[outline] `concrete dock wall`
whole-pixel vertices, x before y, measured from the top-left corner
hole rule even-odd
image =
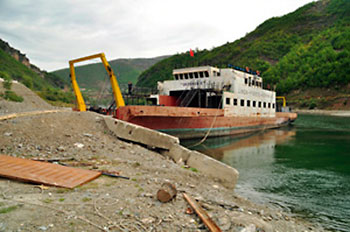
[[[190,167],[195,168],[200,172],[216,179],[225,187],[233,189],[236,185],[239,174],[237,170],[229,166],[203,154],[186,148],[180,145],[179,139],[176,137],[153,130],[117,119],[106,116],[104,120],[109,130],[117,137],[126,140],[138,143],[154,148],[160,148],[164,151],[161,154],[170,158],[175,162],[181,164],[185,164]]]

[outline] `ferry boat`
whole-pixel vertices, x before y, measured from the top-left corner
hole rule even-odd
[[[174,69],[173,72],[173,80],[169,80],[162,82],[158,82],[158,94],[151,95],[148,99],[153,105],[139,106],[141,105],[127,106],[121,106],[117,108],[116,118],[173,135],[181,139],[209,137],[230,135],[246,133],[280,127],[288,124],[292,122],[297,118],[297,114],[291,112],[285,105],[281,109],[282,112],[276,112],[277,107],[276,102],[276,92],[263,88],[263,80],[258,72],[254,72],[250,70],[237,67],[223,68],[219,68],[208,66]]]

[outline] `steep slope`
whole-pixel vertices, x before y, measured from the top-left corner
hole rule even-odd
[[[73,97],[72,93],[67,93],[62,91],[61,88],[64,88],[68,83],[61,79],[57,76],[53,74],[47,73],[46,71],[42,71],[38,68],[30,63],[28,58],[27,58],[17,50],[12,48],[4,41],[0,40],[0,78],[10,78],[18,81],[22,83],[29,88],[35,91],[42,97],[47,100],[52,101],[59,101],[69,103],[73,101]]]
[[[265,80],[265,87],[268,84],[276,86],[277,92],[282,93],[288,93],[293,90],[319,87],[323,88],[328,87],[342,86],[350,82],[350,0],[323,0],[308,4],[291,13],[284,16],[271,18],[263,23],[243,38],[216,48],[210,51],[206,50],[197,51],[192,59],[188,53],[178,54],[162,61],[153,66],[141,74],[138,79],[137,86],[155,86],[157,81],[171,79],[171,71],[175,68],[202,65],[211,65],[225,68],[229,64],[244,67],[248,66],[255,70],[260,70]]]
[[[119,83],[124,84],[129,82],[136,83],[138,76],[146,69],[168,56],[160,56],[162,57],[149,58],[127,59],[118,59],[110,61],[109,62],[112,68],[116,74],[118,78]],[[107,74],[102,64],[103,63],[96,63],[76,67],[76,74],[79,81],[79,85],[83,88],[98,90],[104,85],[104,81],[109,79],[108,78]],[[70,81],[69,76],[69,68],[55,71],[52,73],[59,76],[67,81]]]
[[[27,84],[32,85],[28,82],[32,82],[34,86],[32,87],[36,88],[46,83],[55,87],[62,88],[69,83],[59,77],[53,74],[47,72],[30,63],[30,60],[26,56],[26,55],[22,53],[18,50],[12,47],[6,42],[0,39],[1,61],[2,66],[0,70],[9,74],[14,79],[22,80],[26,79]],[[38,76],[45,80],[40,84],[40,79],[37,79]],[[5,56],[6,53],[9,56]],[[21,63],[22,65],[17,64]]]
[[[0,115],[5,114],[21,112],[35,111],[38,110],[49,110],[55,108],[45,101],[32,91],[22,84],[17,82],[18,83],[14,82],[12,84],[11,91],[15,92],[16,94],[17,95],[23,98],[23,102],[17,102],[2,100],[0,97]],[[2,79],[0,79],[0,93],[6,91],[3,87],[2,83]]]

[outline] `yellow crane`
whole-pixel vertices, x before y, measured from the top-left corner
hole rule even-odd
[[[125,103],[121,92],[115,75],[108,62],[106,58],[104,53],[100,53],[92,55],[72,60],[69,61],[70,71],[70,75],[72,83],[72,85],[76,98],[77,106],[76,110],[81,111],[86,111],[86,105],[78,85],[76,78],[74,66],[75,63],[81,62],[92,59],[99,58],[100,58],[109,76],[113,92],[114,99],[117,107],[125,106]]]
[[[283,103],[282,107],[286,107],[286,98],[283,96],[276,96],[276,99],[282,99],[283,102],[282,105]]]

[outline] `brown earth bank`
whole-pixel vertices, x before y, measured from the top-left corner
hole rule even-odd
[[[346,117],[350,117],[350,110],[328,110],[312,109],[314,110],[306,109],[294,109],[294,111],[300,114],[313,114],[322,115],[337,116]]]
[[[350,111],[350,84],[345,86],[332,88],[312,88],[305,90],[296,90],[286,95],[287,104],[293,108],[298,109],[308,110],[312,110],[317,109],[315,110],[336,111]]]
[[[102,117],[92,112],[75,112],[71,111],[21,117],[0,121],[0,153],[30,159],[58,159],[62,163],[79,168],[116,171],[123,176],[130,177],[129,181],[125,179],[102,176],[82,186],[72,190],[55,187],[48,187],[0,178],[0,231],[166,231],[208,231],[196,214],[189,214],[189,206],[182,196],[184,192],[194,197],[223,231],[236,231],[240,232],[257,231],[325,231],[322,227],[315,225],[282,211],[255,204],[235,194],[233,190],[223,187],[216,179],[206,175],[200,171],[176,164],[156,151],[115,137],[108,129]],[[156,194],[164,182],[169,182],[175,185],[178,191],[176,198],[167,203],[162,203],[156,199]],[[0,106],[8,113],[22,112],[26,103],[10,103],[0,99]],[[31,108],[25,110],[51,109],[51,106],[37,105],[41,99]],[[21,95],[20,91],[16,94]]]

